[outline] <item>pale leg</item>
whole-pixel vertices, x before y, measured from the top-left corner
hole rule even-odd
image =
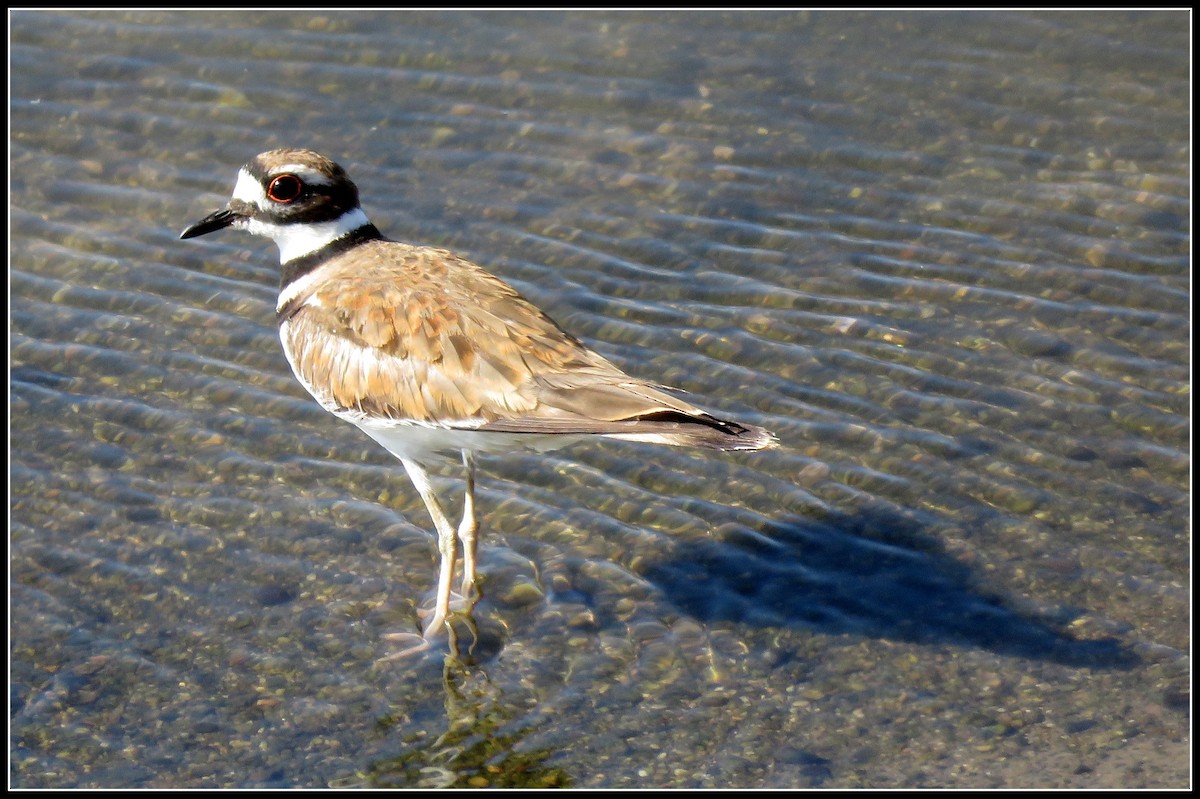
[[[474,502],[475,474],[475,454],[469,450],[462,450],[462,462],[466,468],[466,484],[462,518],[458,530],[458,539],[462,542],[464,555],[464,571],[462,585],[462,595],[464,600],[469,599],[476,583],[476,556],[478,524],[476,518]]]
[[[433,490],[427,473],[417,462],[406,459],[401,460],[414,486],[421,496],[433,521],[438,534],[438,546],[440,557],[439,577],[434,612],[423,633],[426,640],[439,632],[446,622],[449,611],[451,587],[456,557],[455,531],[445,514]]]

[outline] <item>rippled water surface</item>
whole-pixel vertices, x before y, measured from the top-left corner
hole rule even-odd
[[[1190,246],[1189,17],[1185,12],[1060,14],[24,12],[11,14],[10,388],[12,784],[23,787],[550,785],[585,787],[1187,786],[1190,776]],[[275,247],[235,232],[181,243],[179,231],[226,201],[237,167],[261,150],[313,146],[347,165],[376,224],[393,238],[453,248],[501,276],[627,371],[684,389],[707,408],[775,430],[780,450],[726,455],[610,442],[484,460],[480,480],[484,590],[472,631],[458,623],[460,650],[388,661],[390,633],[415,630],[436,578],[429,518],[398,464],[355,429],[323,412],[291,377],[274,332]],[[447,468],[438,486],[457,493],[462,476]]]

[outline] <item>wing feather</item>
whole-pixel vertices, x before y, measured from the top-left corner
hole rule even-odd
[[[644,381],[629,376],[566,332],[504,282],[447,251],[389,242],[369,242],[322,266],[323,279],[313,281],[309,293],[295,297],[281,323],[281,338],[294,372],[307,389],[329,410],[432,425],[522,433],[595,433],[671,443],[736,448],[768,445],[762,429],[722,421]]]

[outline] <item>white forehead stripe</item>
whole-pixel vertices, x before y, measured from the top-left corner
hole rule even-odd
[[[238,177],[232,195],[233,199],[247,203],[259,208],[265,208],[266,197],[263,189],[259,182],[243,168],[239,170]]]
[[[281,264],[314,252],[344,235],[371,223],[361,208],[356,207],[334,220],[323,223],[300,223],[280,224],[254,219],[250,219],[236,226],[253,234],[267,237],[273,239],[279,248]]]

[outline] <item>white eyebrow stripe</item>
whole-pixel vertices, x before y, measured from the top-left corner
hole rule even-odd
[[[331,185],[333,181],[330,176],[323,172],[301,164],[286,164],[279,167],[273,171],[281,174],[287,172],[295,175],[307,183],[319,185]]]

